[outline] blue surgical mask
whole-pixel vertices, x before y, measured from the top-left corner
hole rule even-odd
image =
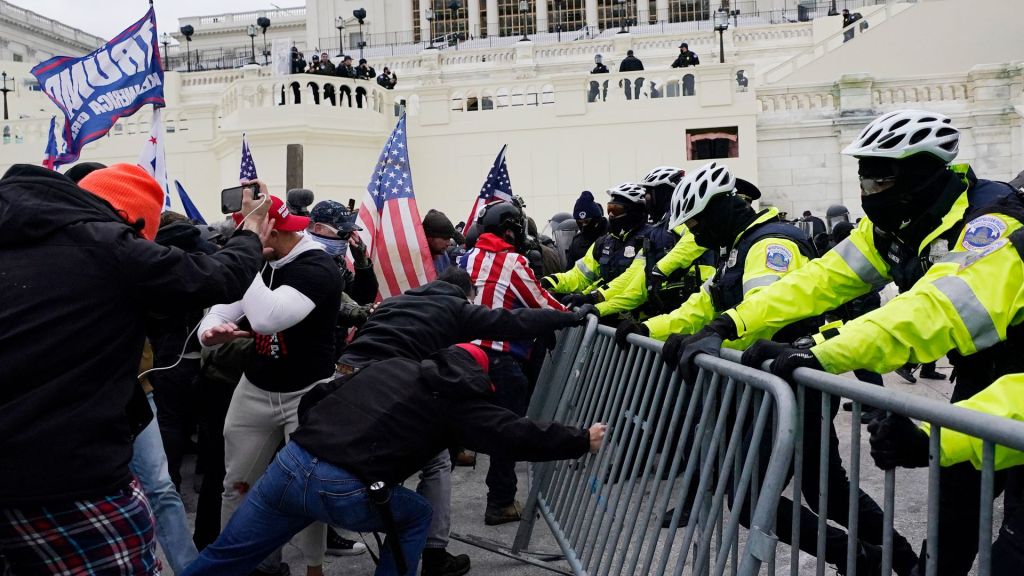
[[[345,256],[348,248],[348,242],[349,241],[337,238],[329,238],[312,233],[308,235],[315,241],[321,244],[327,253],[336,258]]]

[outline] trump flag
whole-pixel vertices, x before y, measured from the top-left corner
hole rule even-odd
[[[105,135],[119,118],[129,116],[148,103],[160,107],[165,105],[163,90],[164,78],[160,57],[154,9],[151,7],[144,17],[95,51],[81,58],[57,56],[34,67],[31,72],[37,79],[43,92],[62,110],[66,118],[63,133],[66,151],[57,158],[56,165],[77,162],[84,145]]]

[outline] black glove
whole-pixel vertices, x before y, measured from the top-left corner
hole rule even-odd
[[[628,345],[627,338],[629,334],[638,334],[644,336],[650,336],[649,328],[644,324],[635,322],[631,319],[625,319],[617,327],[615,334],[615,342],[621,349],[626,349]]]
[[[567,295],[562,299],[562,303],[566,306],[572,308],[589,304],[597,304],[597,292],[592,292],[587,294],[580,294],[576,293]]]
[[[741,357],[741,363],[745,366],[760,369],[766,360],[773,360],[778,357],[781,352],[790,346],[786,345],[788,344],[775,342],[770,340],[760,339],[744,351]]]
[[[367,254],[365,245],[360,242],[354,244],[350,244],[350,253],[351,251],[354,266],[358,268],[367,268],[371,264]]]
[[[685,382],[695,382],[697,370],[692,362],[698,353],[708,353],[718,357],[723,340],[732,340],[737,338],[735,323],[728,316],[719,316],[694,335],[687,337],[670,338],[663,349],[663,359],[672,366],[679,368]],[[666,349],[671,356],[666,358]],[[692,346],[694,350],[686,350]],[[675,340],[670,346],[670,340]]]
[[[550,276],[545,276],[540,279],[540,283],[542,287],[546,290],[550,291],[554,291],[556,283],[554,279]]]
[[[809,349],[803,348],[786,347],[778,353],[777,357],[770,366],[771,373],[790,382],[790,380],[794,371],[798,368],[804,367],[816,370],[823,370],[822,366],[816,357]]]
[[[596,306],[593,304],[584,304],[577,307],[572,311],[573,319],[571,326],[580,326],[586,323],[589,315],[599,316]]]
[[[658,290],[667,280],[667,276],[663,273],[655,266],[651,272],[647,279],[647,291],[649,295]]]
[[[870,449],[870,454],[878,468],[887,470],[900,466],[909,468],[926,467],[929,462],[929,435],[917,426],[907,417],[898,415],[889,415],[872,421],[868,426]]]

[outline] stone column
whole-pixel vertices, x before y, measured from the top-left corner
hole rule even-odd
[[[656,11],[655,18],[656,22],[665,21],[669,20],[669,5],[668,0],[656,0]]]
[[[498,4],[497,0],[486,0],[487,22],[487,36],[498,36],[500,31],[499,22]]]
[[[536,18],[535,22],[536,26],[536,33],[548,32],[548,0],[535,0],[535,6]]]
[[[645,0],[640,0],[636,2],[636,20],[639,25],[644,25],[650,23],[650,14],[649,3]]]
[[[468,0],[468,30],[470,35],[475,38],[479,38],[481,34],[480,27],[481,10],[480,9],[480,0]]]
[[[596,33],[598,29],[598,5],[597,0],[585,0],[586,25],[591,28],[593,33]]]

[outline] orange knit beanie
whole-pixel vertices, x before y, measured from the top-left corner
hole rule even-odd
[[[122,163],[92,172],[79,182],[80,187],[108,201],[115,209],[124,213],[129,224],[133,224],[142,218],[144,225],[140,235],[149,240],[154,240],[158,229],[161,211],[164,204],[164,191],[156,181],[141,166]]]

